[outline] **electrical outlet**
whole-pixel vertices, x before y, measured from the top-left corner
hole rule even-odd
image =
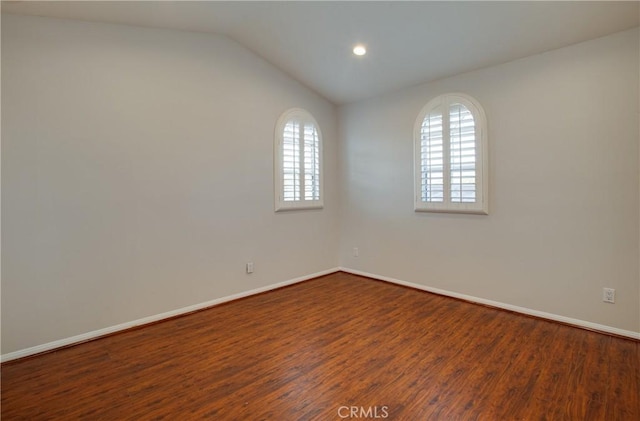
[[[611,288],[603,288],[603,301],[609,303],[615,303],[615,289]]]
[[[247,274],[250,274],[254,272],[254,266],[253,262],[248,262],[246,265],[246,270]]]
[[[353,257],[359,257],[359,251],[358,247],[354,247],[353,250]]]

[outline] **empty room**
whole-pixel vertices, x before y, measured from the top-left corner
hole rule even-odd
[[[382,2],[1,1],[1,419],[6,420],[332,420],[355,419],[427,420],[640,420],[640,2]]]

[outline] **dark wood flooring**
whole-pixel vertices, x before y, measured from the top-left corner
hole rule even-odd
[[[494,309],[347,274],[338,273],[61,350],[1,365],[1,420],[279,420],[329,420],[352,419],[435,420],[640,420],[640,343]]]

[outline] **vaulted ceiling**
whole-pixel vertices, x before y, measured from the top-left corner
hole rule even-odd
[[[116,2],[93,1],[75,2],[44,2],[2,1],[2,12],[125,24],[222,34],[243,45],[336,104],[348,103],[421,83],[547,51],[635,27],[640,25],[640,2],[598,2],[331,2],[198,2],[180,1],[168,2],[144,1]],[[352,48],[357,42],[367,45],[368,53],[362,57],[353,56]]]

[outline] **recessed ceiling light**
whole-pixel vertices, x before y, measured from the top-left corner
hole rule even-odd
[[[366,49],[363,44],[359,44],[355,46],[354,45],[353,52],[354,54],[360,56],[362,56],[366,54]]]

